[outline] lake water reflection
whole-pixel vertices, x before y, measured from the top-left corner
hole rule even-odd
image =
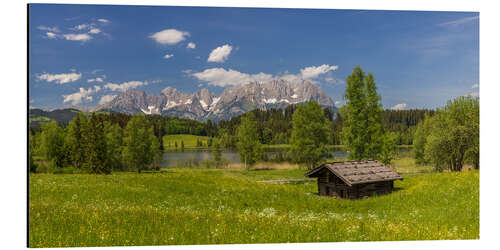
[[[163,167],[169,167],[184,166],[189,160],[195,165],[202,164],[203,160],[213,159],[212,158],[211,150],[207,148],[203,149],[187,149],[183,152],[177,151],[171,151],[163,153]],[[222,156],[228,160],[233,163],[240,163],[239,156],[236,150],[223,150]],[[288,149],[278,148],[280,149],[272,148],[266,148],[265,152],[268,158],[273,158],[279,154],[286,154]],[[330,152],[333,158],[344,158],[347,156],[347,152],[342,150],[334,149]]]
[[[179,151],[171,151],[163,153],[163,167],[168,167],[185,166],[189,162],[193,165],[197,165],[201,166],[203,164],[203,160],[212,159],[211,149],[207,148],[201,149],[187,149],[183,152]],[[228,160],[233,163],[239,163],[239,156],[236,150],[226,150],[228,149],[222,151],[222,156]],[[279,154],[286,154],[288,148],[266,148],[265,151],[269,159],[275,158]],[[330,153],[334,159],[345,158],[347,157],[348,153],[340,148],[332,148]],[[405,147],[398,148],[398,155],[406,155],[411,152],[411,148]]]

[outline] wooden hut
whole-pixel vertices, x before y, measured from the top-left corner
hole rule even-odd
[[[318,178],[318,191],[319,195],[336,197],[341,198],[362,198],[376,194],[386,194],[392,192],[394,180],[402,180],[403,178],[397,173],[381,163],[375,160],[363,160],[361,161],[331,162],[325,163],[305,174],[306,177],[314,177]]]

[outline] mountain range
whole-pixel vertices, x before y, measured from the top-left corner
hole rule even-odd
[[[98,106],[90,111],[108,111],[132,114],[139,113],[186,118],[200,121],[210,119],[214,121],[224,120],[245,113],[254,109],[260,109],[265,110],[273,108],[284,108],[289,105],[294,104],[304,103],[311,100],[316,101],[325,107],[336,109],[332,99],[327,95],[318,87],[307,81],[296,84],[290,83],[282,79],[265,82],[251,82],[243,85],[228,87],[218,96],[209,90],[205,88],[191,94],[181,92],[175,88],[169,87],[163,89],[159,95],[147,94],[143,91],[139,90],[128,90],[123,92],[107,103]]]

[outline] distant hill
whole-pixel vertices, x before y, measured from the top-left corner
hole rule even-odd
[[[31,126],[37,126],[50,121],[54,120],[62,124],[69,123],[67,122],[71,121],[80,111],[76,109],[71,108],[67,109],[58,109],[50,111],[45,111],[41,109],[30,109],[29,114],[29,121]]]

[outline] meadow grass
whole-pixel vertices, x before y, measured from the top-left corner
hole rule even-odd
[[[434,171],[434,170],[433,166],[429,165],[417,165],[414,158],[408,157],[403,157],[401,158],[397,158],[392,161],[391,166],[398,170],[396,171],[401,174],[407,174],[426,173],[430,173]]]
[[[201,136],[185,134],[176,134],[174,135],[165,135],[163,138],[163,145],[167,148],[171,149],[175,149],[175,143],[176,141],[178,145],[178,149],[180,149],[182,140],[184,143],[184,147],[187,148],[194,148],[198,147],[197,144],[197,140],[201,140],[203,144],[203,147],[207,147],[208,143],[209,137],[205,136]]]
[[[316,182],[306,182],[298,184],[276,184],[257,182],[268,179],[303,178],[304,170],[267,170],[170,169],[157,173],[140,174],[132,173],[114,173],[110,175],[66,174],[30,174],[29,239],[31,247],[56,247],[191,244],[314,242],[460,239],[477,239],[479,235],[479,172],[437,173],[406,176],[404,181],[395,181],[396,191],[391,194],[359,200],[344,200],[318,196]]]

